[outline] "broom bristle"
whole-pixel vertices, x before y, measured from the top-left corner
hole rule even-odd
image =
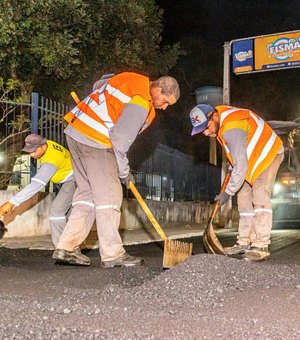
[[[165,241],[164,251],[163,266],[165,268],[171,268],[184,261],[189,257],[191,256],[192,252],[192,243],[188,243],[175,240],[171,240],[167,239]]]

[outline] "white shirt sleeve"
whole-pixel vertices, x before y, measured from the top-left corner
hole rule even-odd
[[[11,197],[9,201],[16,206],[18,206],[30,198],[43,189],[50,180],[57,170],[56,166],[50,163],[43,163],[39,169],[36,175],[32,178],[30,183],[24,188],[22,190],[12,197]]]

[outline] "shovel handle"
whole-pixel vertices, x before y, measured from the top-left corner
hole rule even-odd
[[[220,193],[219,194],[223,193],[225,190],[230,178],[231,173],[229,172],[228,172],[225,177],[221,187]],[[220,206],[220,202],[218,201],[216,201],[214,208],[214,209],[210,218],[210,220],[214,220],[215,217],[218,210]]]
[[[130,181],[130,188],[135,197],[139,203],[146,214],[148,218],[157,232],[164,241],[165,239],[166,241],[167,237],[163,231],[159,224],[153,215],[143,199],[136,188],[132,181]]]

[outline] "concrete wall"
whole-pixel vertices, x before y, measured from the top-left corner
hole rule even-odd
[[[30,200],[15,208],[12,213],[4,218],[4,222],[9,227],[5,237],[14,237],[37,236],[50,234],[48,218],[48,212],[54,197],[54,193],[48,193],[40,192],[30,199]],[[208,203],[180,202],[163,202],[146,200],[147,205],[157,220],[161,225],[166,225],[171,223],[192,224],[205,223],[208,219],[213,206]],[[121,218],[120,229],[129,230],[133,230],[151,225],[146,215],[138,203],[135,199],[124,199],[121,211],[122,211]],[[18,191],[0,191],[0,200],[1,204],[8,200],[12,196]]]
[[[162,225],[177,223],[186,224],[193,224],[202,223],[208,220],[210,205],[205,203],[183,202],[177,202],[144,200],[156,219]],[[151,225],[145,213],[135,199],[124,199],[122,207],[122,211],[120,229],[131,229],[131,230],[140,228],[144,226]]]

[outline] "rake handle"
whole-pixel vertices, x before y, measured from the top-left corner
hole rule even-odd
[[[220,193],[219,194],[223,193],[225,190],[229,181],[230,177],[230,172],[228,172],[225,177],[221,187]],[[213,211],[211,215],[210,221],[214,220],[215,217],[218,210],[220,206],[220,201],[216,201]]]
[[[157,232],[164,241],[165,239],[166,241],[167,237],[163,231],[159,224],[153,215],[143,199],[136,188],[132,181],[130,181],[130,188],[135,197],[139,203],[146,214],[148,218]]]

